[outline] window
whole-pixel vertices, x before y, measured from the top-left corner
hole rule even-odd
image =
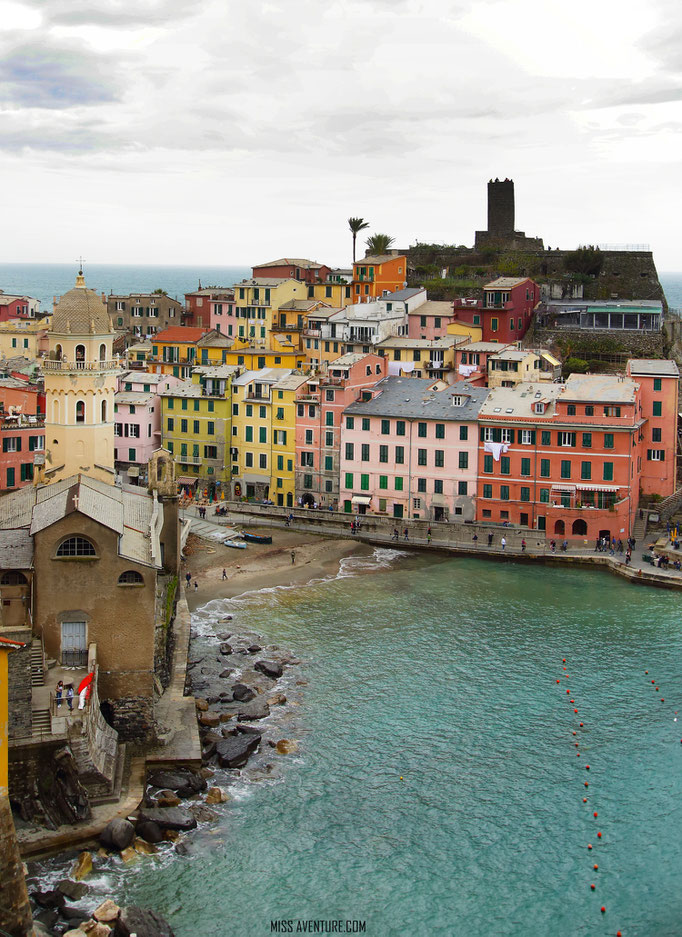
[[[652,412],[653,416],[657,416],[658,417],[662,416],[662,401],[654,401],[652,407],[653,407]]]
[[[144,585],[144,580],[141,574],[135,570],[127,570],[118,577],[118,585]]]
[[[404,464],[404,446],[395,446],[395,460],[396,464]]]
[[[418,436],[422,438],[427,438],[427,422],[418,422]]]
[[[329,448],[334,446],[334,431],[327,431],[325,434],[325,446]],[[286,442],[286,440],[283,441]]]
[[[390,434],[390,421],[381,419],[381,434],[386,435]]]
[[[572,416],[576,415],[576,408],[574,404],[568,404],[567,407],[567,415]]]
[[[174,419],[172,418],[168,418],[167,421],[167,430],[171,433],[174,429]],[[116,424],[116,426],[120,426],[122,424]],[[116,434],[120,436],[120,433]]]
[[[660,378],[654,378],[653,383],[653,390],[656,391],[661,391],[662,389],[662,379]]]
[[[459,430],[459,440],[468,440],[468,426],[464,425],[460,425]]]
[[[370,419],[368,418],[362,418],[362,430],[365,431],[369,431],[370,429]]]
[[[665,461],[665,450],[659,449],[647,449],[647,461]]]
[[[188,423],[187,419],[181,419],[181,432],[183,433],[187,433],[188,429]]]
[[[309,489],[313,487],[313,476],[307,474],[303,476],[303,488]]]
[[[604,449],[614,449],[614,434],[610,433],[604,433]]]
[[[417,490],[421,493],[425,493],[427,490],[427,480],[424,478],[417,478]]]
[[[354,444],[346,442],[345,447],[345,459],[351,462],[354,458]]]
[[[486,473],[492,473],[494,468],[493,463],[493,455],[489,454],[484,455],[484,460],[483,471]]]
[[[662,438],[662,432],[661,428],[652,428],[652,441],[656,442],[660,442]]]
[[[354,418],[351,416],[347,416],[346,419],[346,428],[349,429],[354,429]],[[299,407],[299,411],[300,410],[304,409],[301,407]],[[303,416],[303,414],[299,412],[299,415]]]
[[[547,446],[551,445],[551,433],[547,430],[543,430],[541,433],[541,444]]]
[[[245,428],[245,442],[253,442],[253,426],[247,425]]]
[[[462,495],[467,496],[467,481],[459,481],[458,484],[458,495]]]
[[[571,475],[571,462],[568,460],[561,460],[561,479],[570,479]]]
[[[91,541],[84,537],[78,536],[72,536],[61,542],[56,552],[56,557],[75,557],[96,556],[96,551],[94,546]]]
[[[604,462],[603,467],[603,481],[613,481],[613,462]]]
[[[403,478],[399,476],[396,476],[394,480],[395,488],[396,491],[402,491],[403,489]]]
[[[530,487],[520,487],[520,500],[523,502],[530,502]]]
[[[582,448],[591,448],[592,444],[592,433],[582,433]]]
[[[369,444],[361,444],[361,461],[369,461],[370,457],[370,448]]]
[[[198,435],[200,431],[200,425],[198,420],[194,420],[193,423],[193,433],[194,435]]]
[[[520,472],[521,476],[530,476],[531,472],[531,462],[530,458],[521,458],[521,468]]]
[[[334,402],[334,395],[335,393],[333,389],[326,389],[325,392],[325,397],[326,401]]]
[[[259,466],[262,470],[263,469],[267,468],[267,456],[264,452],[259,455]]]
[[[549,503],[549,498],[550,490],[547,488],[539,488],[539,501],[542,503]]]
[[[76,422],[81,423],[85,422],[85,403],[82,401],[76,401]]]
[[[379,462],[388,463],[388,445],[381,445],[379,448]]]
[[[587,461],[581,461],[581,479],[586,480],[591,480],[591,462]]]
[[[498,319],[496,318],[491,318],[490,323],[492,332],[496,332],[498,329]]]
[[[444,450],[435,450],[435,467],[444,467]]]
[[[388,488],[388,476],[383,475],[379,475],[379,488],[384,490]]]
[[[501,474],[510,474],[510,458],[507,456],[501,456],[500,463],[500,470]]]
[[[464,451],[459,451],[459,469],[468,469],[468,452]]]
[[[308,428],[305,432],[305,444],[308,445],[312,445],[313,443],[313,430],[309,429]]]
[[[326,411],[325,416],[325,426],[334,426],[334,415],[333,411]]]
[[[535,430],[520,430],[520,443],[524,445],[531,445],[535,443]]]
[[[353,473],[345,473],[345,480],[344,484],[347,489],[353,489]]]
[[[218,458],[218,451],[217,446],[211,445],[204,445],[204,459],[212,459],[214,460]]]
[[[443,479],[434,479],[434,494],[443,494]]]
[[[550,459],[540,459],[540,476],[546,478],[550,477]]]
[[[483,498],[488,499],[492,499],[492,485],[488,484],[483,484]]]
[[[435,437],[438,439],[445,439],[445,424],[439,423],[435,423]]]
[[[604,416],[616,417],[620,417],[621,413],[621,407],[608,406],[603,409]],[[655,412],[654,410],[654,415],[656,415]]]
[[[559,432],[557,435],[557,441],[559,446],[564,447],[575,447],[576,443],[576,433],[572,432]]]
[[[423,466],[427,465],[427,450],[420,448],[418,451],[418,464]]]
[[[586,405],[585,408],[585,415],[588,416],[593,416],[594,414],[594,407],[591,405]]]
[[[361,481],[360,486],[361,490],[369,490],[369,474],[361,474]]]
[[[259,443],[267,443],[267,428],[260,426],[259,429]]]
[[[505,485],[500,485],[500,500],[509,500],[509,486]]]
[[[405,436],[405,421],[401,420],[396,420],[396,435]]]

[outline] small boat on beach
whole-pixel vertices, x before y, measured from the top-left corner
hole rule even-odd
[[[247,532],[243,532],[242,536],[245,541],[256,543],[265,544],[272,544],[272,536],[259,535]]]
[[[227,547],[241,549],[246,549],[246,543],[232,539],[226,539],[221,542]]]

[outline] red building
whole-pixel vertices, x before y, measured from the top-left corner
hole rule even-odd
[[[44,463],[45,441],[44,419],[45,399],[42,387],[14,377],[0,379],[0,491],[10,490],[24,486],[32,481],[34,473],[34,464]]]
[[[0,289],[0,323],[15,318],[25,319],[28,318],[35,318],[39,312],[39,308],[40,304],[39,300],[24,295],[22,296],[6,294]]]
[[[482,341],[487,342],[493,341],[507,344],[520,340],[525,334],[530,324],[534,310],[540,301],[540,288],[531,278],[499,277],[484,287],[484,299],[475,301],[469,300],[456,301],[453,308],[456,320],[464,323],[482,328]]]
[[[679,368],[673,360],[641,359],[630,359],[627,365],[627,374],[640,384],[642,397],[642,416],[646,421],[641,427],[642,451],[641,489],[644,494],[657,493],[666,498],[677,489],[677,434],[674,429],[679,411]]]
[[[204,288],[200,286],[196,291],[185,294],[185,308],[182,319],[182,325],[208,330],[217,327],[215,323],[216,315],[220,323],[220,316],[228,314],[227,306],[234,303],[234,289],[227,287],[214,287]]]
[[[631,533],[638,505],[644,451],[643,414],[648,396],[636,380],[618,375],[573,375],[563,384],[520,383],[513,387],[493,388],[480,412],[479,464],[476,520],[519,525],[545,532],[552,538],[593,542],[598,536],[625,540]],[[664,438],[676,438],[676,417],[661,427]]]
[[[331,267],[301,258],[281,258],[274,261],[254,266],[251,273],[254,278],[270,278],[294,279],[307,283],[326,282],[331,271]]]

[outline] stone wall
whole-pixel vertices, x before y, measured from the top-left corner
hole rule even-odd
[[[12,651],[9,655],[8,673],[9,693],[9,740],[30,737],[32,733],[32,708],[31,649],[32,636],[30,628],[18,628],[16,629],[2,629],[2,636],[11,640],[22,642],[26,645],[23,649]]]
[[[0,795],[0,929],[13,937],[24,937],[32,931],[31,913],[23,871],[23,867],[19,853],[13,819],[8,798]]]
[[[540,347],[554,350],[564,357],[563,349],[577,346],[574,356],[589,360],[591,347],[593,356],[626,353],[631,357],[645,357],[662,358],[666,356],[666,341],[663,333],[620,330],[583,330],[540,328],[533,326],[526,334],[522,342],[523,347]],[[603,342],[608,338],[608,348]]]
[[[71,751],[62,739],[27,741],[12,745],[9,750],[9,794],[11,803],[23,819],[53,829],[64,823],[73,823],[89,818],[91,814],[87,792],[79,781],[77,767]]]
[[[113,725],[121,740],[136,743],[150,742],[156,740],[156,727],[154,717],[153,700],[149,697],[123,697],[107,701],[107,712]]]

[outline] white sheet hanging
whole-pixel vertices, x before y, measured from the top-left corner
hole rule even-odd
[[[508,451],[510,443],[508,443],[485,441],[484,446],[484,451],[493,455],[493,458],[496,462],[500,460],[500,454]]]
[[[458,368],[459,373],[465,377],[469,376],[477,370],[479,366],[474,364],[472,365],[460,364]]]

